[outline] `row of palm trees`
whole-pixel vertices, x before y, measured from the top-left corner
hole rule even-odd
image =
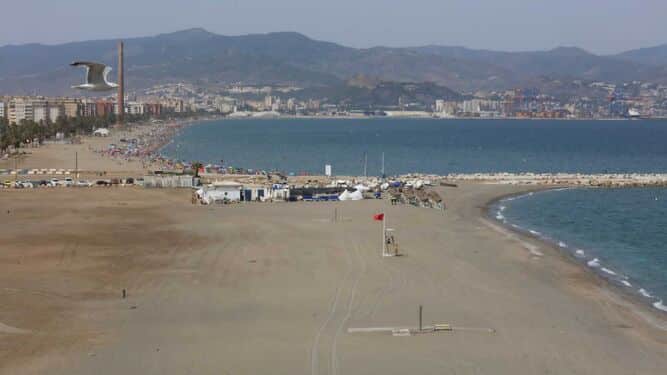
[[[0,155],[6,153],[10,148],[17,152],[22,147],[36,143],[42,144],[45,140],[55,138],[57,134],[61,134],[66,138],[92,134],[95,129],[108,127],[116,123],[116,118],[115,114],[110,114],[104,117],[93,116],[89,117],[60,117],[54,122],[49,120],[40,122],[28,120],[22,120],[18,125],[10,125],[6,118],[0,117]],[[147,114],[125,114],[125,123],[131,123],[147,121],[151,118],[160,119],[187,118],[197,119],[200,113],[194,112],[182,112],[178,113],[166,112],[156,116],[151,116]]]
[[[65,137],[71,137],[81,135],[90,135],[95,129],[107,127],[116,122],[115,115],[112,114],[105,117],[76,117],[72,118],[60,117],[54,122],[49,120],[41,122],[37,122],[29,120],[23,120],[18,124],[11,126],[5,118],[0,118],[0,152],[5,153],[11,148],[17,150],[24,146],[32,144],[36,142],[40,144],[48,139],[55,138],[57,134],[61,134]],[[125,119],[128,122],[142,121],[148,119],[148,115],[126,115]]]
[[[93,117],[89,118],[83,117],[70,118],[60,117],[55,122],[45,121],[40,123],[29,120],[22,120],[19,124],[13,125],[9,125],[6,120],[0,120],[0,151],[5,152],[11,147],[17,150],[21,147],[27,145],[37,142],[41,144],[47,139],[53,138],[59,133],[66,137],[79,135],[90,134],[95,128],[108,126],[112,123],[110,118],[103,118]]]

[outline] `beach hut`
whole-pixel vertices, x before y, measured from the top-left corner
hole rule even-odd
[[[237,202],[241,200],[241,196],[243,185],[237,182],[233,181],[216,181],[207,189],[207,193],[214,191],[215,196],[222,197],[228,201],[233,202]]]

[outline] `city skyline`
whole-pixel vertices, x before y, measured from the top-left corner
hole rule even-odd
[[[433,0],[420,0],[409,3],[373,0],[361,3],[344,0],[334,3],[313,3],[303,0],[286,0],[278,3],[259,0],[242,1],[220,1],[198,0],[185,3],[179,0],[132,2],[120,0],[104,11],[107,18],[123,19],[122,29],[115,23],[99,23],[81,0],[67,0],[56,2],[34,0],[12,4],[12,11],[30,15],[34,25],[26,30],[24,19],[8,17],[0,26],[0,45],[33,43],[54,44],[85,40],[127,38],[155,35],[193,27],[201,27],[218,34],[237,35],[283,31],[295,31],[313,38],[359,48],[378,46],[460,45],[470,48],[509,51],[546,50],[561,46],[576,46],[597,54],[612,54],[631,49],[666,44],[667,24],[662,23],[662,15],[667,13],[667,3],[651,0],[642,0],[640,5],[618,0],[581,2],[566,0],[558,2],[509,0],[500,5],[491,0],[437,2]],[[58,27],[52,28],[54,17],[58,19]],[[38,25],[49,25],[47,30]]]

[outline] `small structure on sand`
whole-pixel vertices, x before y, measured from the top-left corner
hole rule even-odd
[[[110,131],[106,128],[98,128],[100,129],[96,129],[93,133],[94,136],[99,137],[107,137],[110,135]]]

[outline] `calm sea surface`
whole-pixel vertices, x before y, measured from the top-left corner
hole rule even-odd
[[[163,149],[164,155],[184,160],[218,164],[223,159],[226,165],[253,169],[280,170],[289,173],[309,172],[323,174],[325,164],[331,164],[335,175],[359,175],[363,173],[364,155],[368,156],[368,175],[380,175],[381,153],[385,152],[385,168],[388,175],[415,172],[426,172],[440,174],[463,172],[521,171],[544,172],[667,172],[667,121],[559,121],[389,119],[381,118],[360,120],[338,119],[250,119],[207,122],[186,129],[170,144]]]
[[[580,172],[584,173],[627,172],[667,172],[667,121],[531,121],[505,120],[331,119],[245,119],[207,122],[184,129],[162,152],[171,158],[217,164],[222,160],[229,166],[296,173],[305,172],[323,174],[325,164],[330,164],[337,175],[359,175],[363,174],[364,154],[368,156],[368,175],[380,175],[381,153],[385,153],[385,167],[387,175],[417,172],[441,174],[475,172]],[[499,203],[494,214],[500,219],[558,243],[584,265],[660,309],[667,303],[667,189],[572,189],[539,193]]]

